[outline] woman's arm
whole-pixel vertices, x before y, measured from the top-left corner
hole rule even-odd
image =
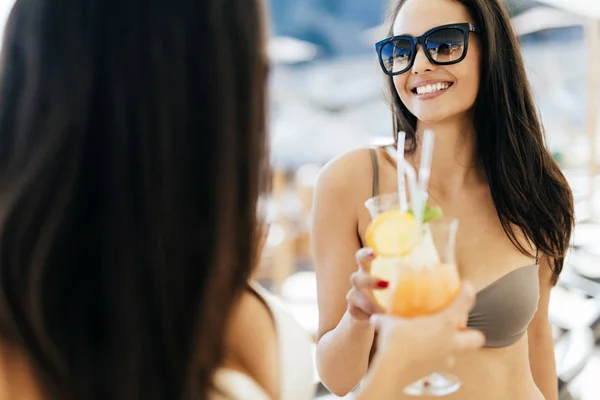
[[[342,396],[352,391],[364,376],[368,368],[370,351],[374,340],[374,331],[368,321],[368,316],[363,320],[358,320],[349,314],[346,296],[351,287],[350,277],[357,269],[355,253],[361,246],[358,234],[358,225],[357,204],[370,196],[371,178],[370,162],[368,150],[363,149],[349,153],[333,161],[324,168],[320,175],[316,186],[313,206],[311,239],[317,279],[319,314],[319,326],[317,352],[317,367],[322,383],[334,394]]]
[[[529,356],[532,374],[535,382],[546,400],[558,400],[558,383],[556,371],[554,352],[554,344],[551,327],[548,315],[550,293],[552,286],[551,282],[552,274],[550,267],[549,259],[545,256],[540,259],[539,275],[540,291],[540,298],[537,312],[528,329]]]

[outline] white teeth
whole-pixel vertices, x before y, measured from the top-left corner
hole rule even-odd
[[[417,94],[427,94],[436,92],[442,90],[446,89],[450,86],[449,85],[448,83],[438,83],[434,84],[431,84],[417,87],[416,90]]]

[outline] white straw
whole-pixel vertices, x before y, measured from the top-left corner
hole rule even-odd
[[[404,162],[404,151],[405,137],[406,135],[404,131],[400,131],[398,134],[397,150],[396,155],[397,171],[398,191],[400,211],[405,212],[408,210],[408,205],[406,193],[405,174],[403,166]]]
[[[423,200],[419,189],[417,183],[416,173],[413,167],[409,163],[402,159],[402,167],[406,175],[408,182],[408,186],[409,190],[411,207],[415,218],[417,222],[417,226],[418,232],[421,232],[422,219],[423,207],[419,206],[421,205]]]
[[[434,134],[432,130],[425,130],[424,132],[421,153],[419,172],[418,171],[419,188],[423,196],[423,202],[427,201],[428,188],[428,184],[431,172],[432,155],[433,151],[434,139]],[[424,207],[424,203],[422,206]]]

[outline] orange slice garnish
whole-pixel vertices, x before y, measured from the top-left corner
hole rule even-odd
[[[417,233],[417,222],[411,214],[397,210],[391,210],[381,214],[370,223],[366,231],[366,243],[374,252],[376,256],[393,257],[401,257],[409,253],[418,240]]]

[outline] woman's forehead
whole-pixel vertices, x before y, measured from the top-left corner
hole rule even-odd
[[[458,2],[451,0],[407,0],[400,10],[394,21],[393,28],[393,35],[405,35],[418,36],[435,27],[448,24],[457,23],[472,22],[466,9]]]

